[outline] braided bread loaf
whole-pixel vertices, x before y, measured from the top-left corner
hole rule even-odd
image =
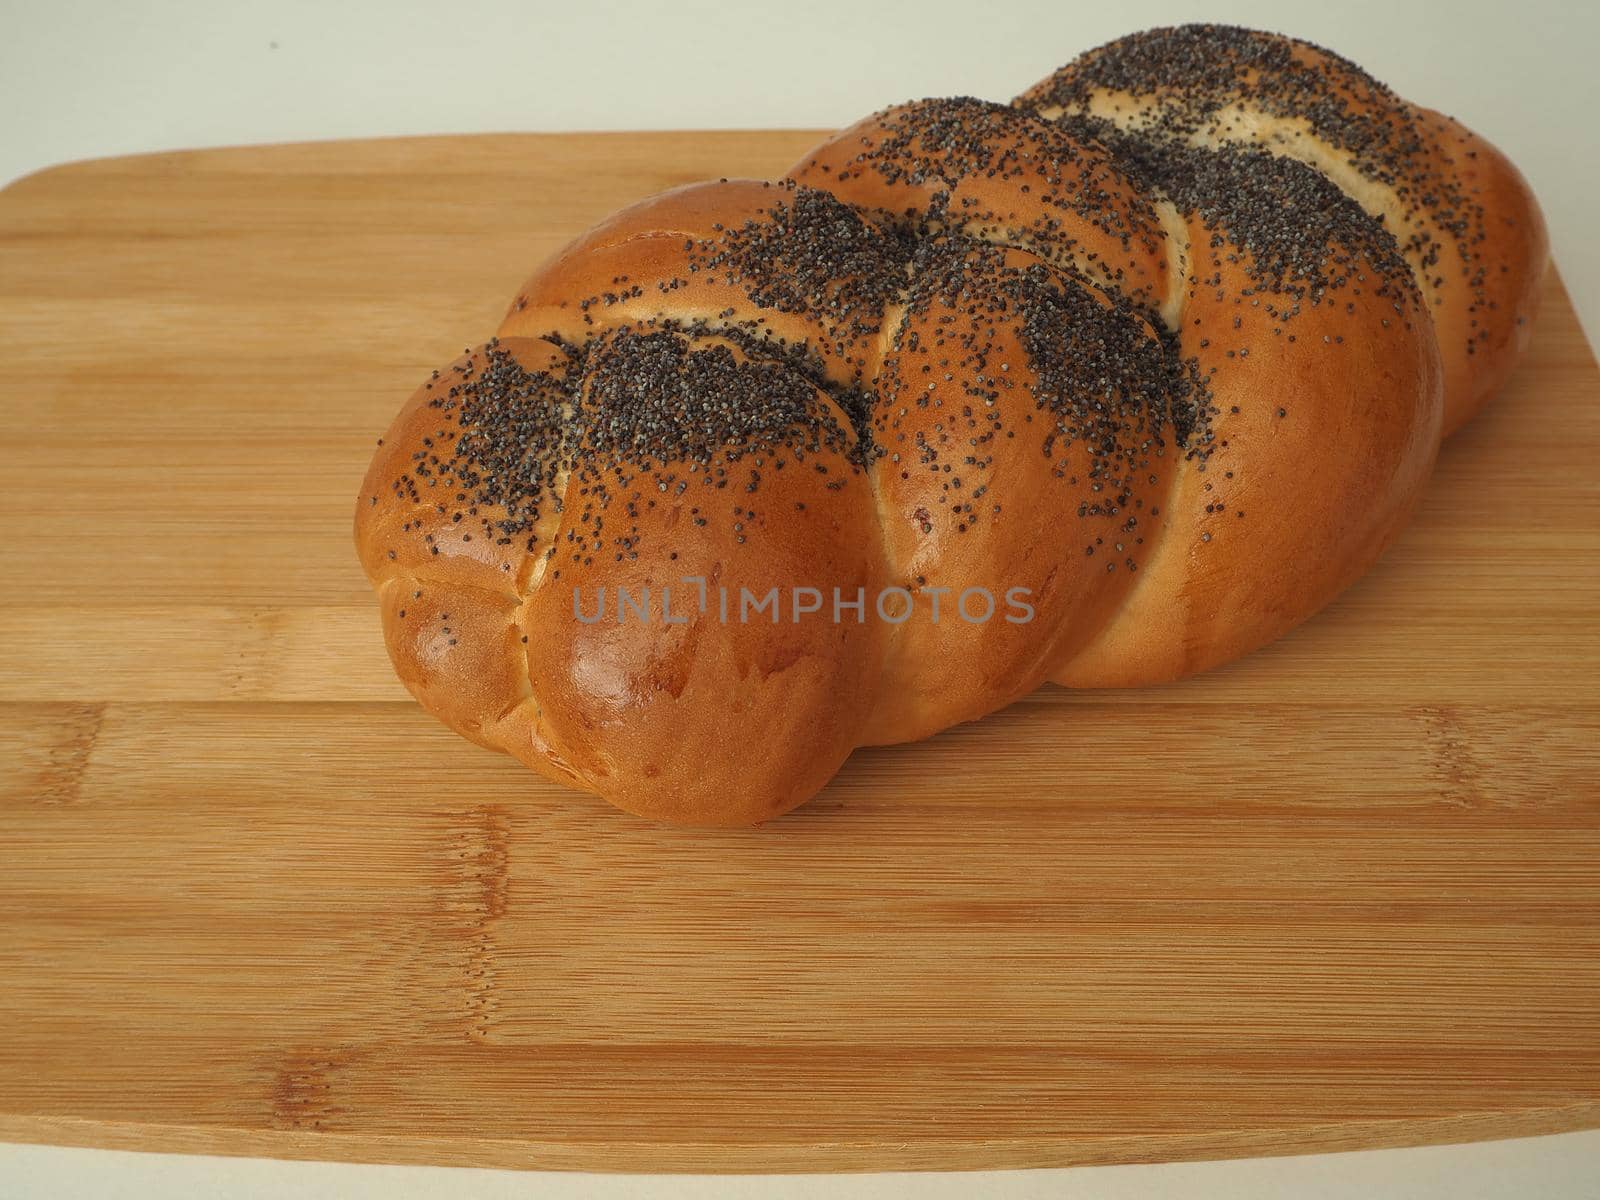
[[[1442,438],[1501,384],[1526,342],[1547,254],[1542,219],[1524,182],[1502,155],[1448,118],[1409,105],[1346,61],[1303,42],[1242,30],[1201,25],[1139,34],[1083,56],[1006,107],[969,99],[919,101],[872,116],[809,153],[781,182],[724,181],[680,188],[618,212],[534,272],[492,339],[424,382],[379,445],[358,500],[356,535],[398,673],[422,704],[463,735],[632,811],[684,823],[747,824],[784,812],[822,788],[855,746],[914,740],[997,709],[1049,680],[1073,686],[1126,686],[1169,680],[1242,656],[1310,616],[1370,565],[1413,508]]]

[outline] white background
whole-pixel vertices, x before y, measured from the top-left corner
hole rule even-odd
[[[1189,20],[1224,20],[1294,33],[1346,54],[1409,98],[1452,114],[1505,149],[1534,184],[1550,223],[1555,254],[1592,341],[1600,327],[1600,244],[1589,225],[1600,204],[1600,97],[1594,53],[1600,38],[1600,8],[1580,1],[1529,3],[1301,0],[1159,3],[1136,0],[924,0],[920,3],[818,0],[742,5],[735,0],[661,0],[643,6],[608,2],[379,4],[276,0],[249,3],[0,0],[0,183],[73,158],[236,143],[477,131],[840,126],[886,104],[918,96],[968,94],[1004,101],[1082,50],[1143,26]],[[1267,1197],[1589,1197],[1600,1195],[1600,1133],[1475,1146],[1247,1162],[956,1177],[847,1177],[828,1190],[843,1196]],[[426,1197],[798,1196],[818,1194],[817,1181],[657,1181],[399,1168],[348,1167],[0,1146],[0,1197]]]

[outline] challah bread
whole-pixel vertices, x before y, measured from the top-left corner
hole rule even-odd
[[[684,187],[625,209],[546,262],[519,291],[496,337],[425,381],[380,443],[358,502],[356,542],[381,598],[387,644],[401,678],[425,706],[463,735],[634,812],[680,822],[741,825],[779,814],[817,792],[857,745],[913,740],[1001,707],[1045,682],[1118,686],[1173,679],[1243,655],[1306,618],[1367,568],[1411,510],[1436,456],[1448,398],[1464,413],[1502,378],[1523,343],[1545,252],[1538,210],[1511,166],[1471,136],[1413,110],[1339,59],[1285,39],[1202,26],[1147,34],[1084,57],[1010,107],[973,100],[927,100],[879,113],[822,144],[778,183],[737,180]],[[1325,74],[1338,99],[1269,81],[1271,71]],[[1405,175],[1399,145],[1431,147],[1428,165]],[[1347,96],[1367,106],[1329,127]],[[1287,96],[1310,96],[1305,117],[1291,115]]]

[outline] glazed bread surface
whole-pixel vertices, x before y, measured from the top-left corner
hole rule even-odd
[[[622,210],[540,266],[515,297],[496,336],[426,379],[381,440],[358,499],[356,536],[398,675],[425,706],[462,735],[638,814],[693,824],[747,824],[775,816],[819,791],[856,746],[916,740],[1002,707],[1042,684],[1128,686],[1172,680],[1238,658],[1305,620],[1369,567],[1412,511],[1442,439],[1500,386],[1526,343],[1547,251],[1539,209],[1513,166],[1447,117],[1412,107],[1339,57],[1288,38],[1213,25],[1140,33],[1087,54],[1005,106],[971,99],[918,101],[879,112],[821,144],[779,181],[729,180],[680,188]]]

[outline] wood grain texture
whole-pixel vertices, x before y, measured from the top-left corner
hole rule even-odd
[[[27,178],[0,194],[0,320],[5,466],[0,485],[0,940],[0,1137],[143,1148],[402,1161],[653,1170],[1024,1166],[1268,1153],[1515,1135],[1600,1124],[1600,373],[1554,280],[1532,355],[1505,396],[1448,446],[1418,520],[1368,578],[1294,636],[1225,670],[1175,686],[1128,693],[1042,692],[996,717],[917,746],[860,752],[818,801],[761,831],[659,829],[557,787],[436,727],[394,681],[350,541],[350,510],[373,438],[423,373],[489,332],[529,266],[617,205],[691,178],[779,172],[814,139],[800,132],[399,140],[173,154],[79,164]]]

